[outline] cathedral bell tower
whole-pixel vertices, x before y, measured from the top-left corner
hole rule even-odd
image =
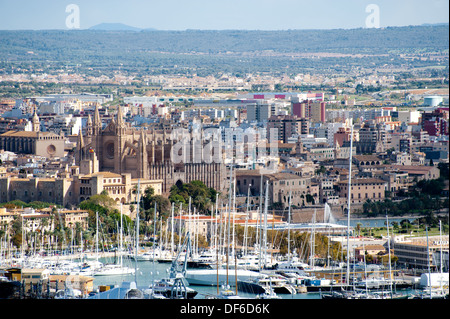
[[[32,131],[35,132],[39,132],[40,130],[40,122],[39,118],[37,114],[36,108],[35,107],[34,112],[32,119]]]
[[[144,178],[144,179],[148,177],[148,168],[147,147],[147,140],[143,129],[141,129],[138,146],[137,155],[138,177],[140,178]]]
[[[119,104],[115,124],[115,142],[114,166],[115,172],[121,174],[124,170],[124,153],[126,138],[126,127],[125,123],[123,119],[123,115],[121,106]]]

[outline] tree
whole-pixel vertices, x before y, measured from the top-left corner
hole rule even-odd
[[[215,202],[217,192],[214,188],[209,188],[201,181],[196,180],[188,183],[183,183],[179,182],[171,187],[169,198],[170,202],[188,204],[191,198],[191,204],[196,207],[198,211],[205,213],[210,213],[210,204]]]
[[[310,194],[306,194],[306,200],[307,202],[313,204],[314,206],[315,202],[314,197]]]
[[[449,180],[449,163],[445,163],[441,162],[438,165],[438,167],[440,171],[440,177],[446,180]]]
[[[101,194],[97,195],[93,195],[88,199],[81,202],[79,206],[81,210],[88,210],[94,213],[97,212],[102,215],[106,215],[109,213],[108,212],[112,211],[115,205],[116,204],[114,200],[107,195],[105,194]]]

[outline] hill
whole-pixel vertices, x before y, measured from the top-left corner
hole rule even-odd
[[[394,27],[379,29],[291,30],[282,31],[206,30],[173,31],[143,30],[120,24],[102,24],[87,30],[76,30],[0,31],[0,61],[11,63],[42,63],[50,61],[57,64],[70,65],[79,64],[83,67],[107,70],[121,63],[123,71],[155,73],[173,72],[176,65],[176,72],[198,73],[223,72],[299,72],[299,70],[328,70],[334,72],[346,72],[354,66],[365,68],[375,65],[389,65],[396,66],[413,63],[400,55],[406,53],[448,52],[449,42],[449,25]],[[420,68],[429,66],[428,62],[414,61]]]
[[[93,30],[112,31],[139,31],[143,29],[139,28],[138,28],[120,23],[102,23],[93,26],[89,28],[89,30]]]

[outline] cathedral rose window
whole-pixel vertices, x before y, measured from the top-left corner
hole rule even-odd
[[[108,143],[106,146],[106,154],[108,158],[112,159],[114,156],[114,143]]]

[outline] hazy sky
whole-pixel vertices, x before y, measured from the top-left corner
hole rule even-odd
[[[121,23],[141,28],[154,28],[162,30],[207,29],[213,30],[232,29],[267,30],[357,28],[366,27],[365,20],[371,14],[366,12],[366,8],[370,3],[379,7],[379,23],[380,27],[393,26],[418,25],[426,23],[438,23],[449,22],[449,0],[146,0],[17,0],[0,0],[0,30],[25,29],[67,29],[66,18],[71,14],[66,12],[66,6],[73,3],[79,7],[80,28],[85,29],[100,23]]]

